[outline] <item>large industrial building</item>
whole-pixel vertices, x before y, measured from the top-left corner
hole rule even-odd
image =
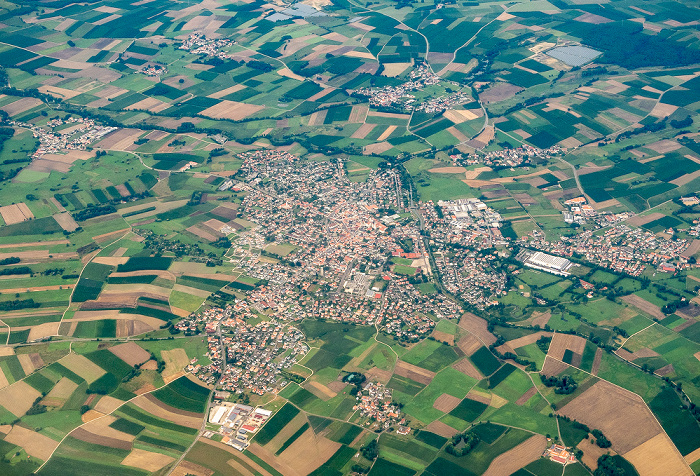
[[[525,266],[562,276],[567,276],[571,275],[568,271],[574,263],[565,258],[547,254],[539,251],[535,252],[524,250],[519,253],[518,258],[523,262]]]

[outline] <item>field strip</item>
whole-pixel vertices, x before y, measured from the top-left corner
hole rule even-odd
[[[638,394],[607,380],[592,374],[584,370],[566,363],[548,355],[544,358],[550,358],[565,365],[573,367],[600,380],[605,382],[624,391],[634,395],[640,399],[646,409],[650,414],[654,420],[659,426],[662,434],[663,434],[671,441],[669,436],[656,416],[649,407],[646,401]],[[685,460],[680,452],[675,445],[672,445],[679,457],[685,462]],[[623,359],[620,360],[640,368],[642,368],[634,364]],[[690,467],[686,461],[686,465],[690,470]],[[620,358],[616,353],[615,355]]]
[[[61,445],[65,439],[69,436],[76,430],[90,423],[103,418],[108,417],[118,409],[135,399],[147,394],[152,393],[168,385],[167,383],[162,386],[135,396],[113,409],[110,413],[104,414],[94,419],[84,422],[69,432],[60,440],[58,444],[53,450],[40,467],[36,469],[35,473],[37,473],[48,463],[55,452]],[[209,402],[205,411],[200,431],[200,435],[208,418],[210,402]],[[199,435],[196,436],[193,443],[173,467],[168,473],[169,474],[177,465],[183,459],[185,455],[198,439]]]

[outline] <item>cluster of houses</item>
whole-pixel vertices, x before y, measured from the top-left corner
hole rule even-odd
[[[591,231],[584,231],[572,237],[562,237],[559,241],[551,242],[545,240],[543,234],[536,231],[517,240],[517,244],[560,256],[569,257],[575,253],[591,263],[633,276],[640,276],[647,265],[657,266],[679,258],[691,243],[685,239],[670,239],[640,228],[632,228],[624,224],[615,224],[601,234],[595,234]]]
[[[398,404],[393,403],[392,399],[391,390],[380,383],[369,382],[364,388],[362,392],[357,395],[357,403],[353,406],[353,410],[359,411],[361,416],[368,418],[367,426],[375,422],[382,429],[386,429],[397,424],[402,426],[405,422]]]
[[[301,332],[293,326],[271,319],[252,323],[260,317],[242,300],[237,300],[223,308],[213,307],[198,313],[194,313],[176,324],[177,328],[190,330],[202,327],[208,336],[208,347],[207,356],[211,363],[207,365],[201,365],[194,359],[185,369],[203,381],[211,384],[218,383],[226,391],[241,393],[246,390],[260,395],[277,391],[288,382],[280,373],[289,368],[297,362],[297,356],[306,354],[309,349]]]
[[[513,148],[507,148],[479,154],[475,153],[464,156],[460,154],[451,157],[456,165],[471,165],[481,163],[487,166],[500,168],[507,167],[526,167],[534,165],[534,161],[543,160],[547,160],[562,153],[562,148],[557,145],[544,149],[536,148],[526,144]]]
[[[31,130],[34,138],[39,139],[40,145],[36,151],[32,154],[32,158],[40,158],[44,155],[56,153],[67,150],[85,150],[91,144],[118,128],[98,125],[94,120],[71,116],[66,119],[51,119],[44,127],[18,121],[10,121],[10,125]]]
[[[356,89],[353,94],[369,97],[370,104],[374,106],[399,108],[408,111],[423,111],[429,113],[434,113],[450,109],[458,105],[474,101],[469,93],[459,91],[434,97],[429,97],[421,102],[412,92],[421,91],[428,86],[435,85],[441,81],[440,77],[434,73],[426,63],[421,63],[410,72],[407,82],[394,86],[371,87]]]
[[[223,59],[230,59],[234,57],[220,50],[221,49],[235,44],[235,41],[227,38],[217,39],[210,39],[200,32],[194,32],[189,35],[178,48],[184,50],[188,51],[193,54],[201,55],[211,57],[215,57]]]
[[[166,67],[158,64],[148,63],[139,70],[140,73],[150,77],[159,77],[165,75],[168,71]]]
[[[439,211],[432,202],[423,203],[419,209],[430,237],[429,243],[443,284],[448,291],[480,309],[497,304],[496,298],[506,293],[506,273],[495,270],[492,263],[498,258],[491,253],[482,253],[494,246],[509,243],[503,237],[498,226],[500,222],[500,215],[476,199],[439,202]]]

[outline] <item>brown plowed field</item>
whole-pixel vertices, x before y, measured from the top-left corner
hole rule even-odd
[[[431,423],[425,427],[425,430],[429,431],[444,437],[449,438],[460,432],[458,430],[451,427],[446,424],[436,420]]]
[[[591,373],[597,376],[601,363],[602,359],[602,349],[598,348],[595,355],[593,364],[592,365]]]
[[[542,435],[533,435],[532,437],[513,448],[495,458],[489,466],[487,470],[483,475],[486,476],[508,476],[527,465],[540,458],[547,444],[546,438]]]
[[[455,336],[451,334],[445,332],[434,330],[432,334],[432,335],[436,340],[441,342],[445,342],[451,346],[454,346],[454,342]]]
[[[478,380],[482,379],[483,377],[473,364],[467,359],[462,359],[451,366],[455,369],[470,377],[474,378]]]
[[[104,414],[110,414],[122,405],[125,402],[123,401],[107,395],[101,398],[97,403],[94,408],[96,410]]]
[[[517,405],[521,406],[525,404],[531,397],[537,393],[537,389],[536,387],[532,387],[517,399],[516,404]]]
[[[557,375],[562,372],[568,369],[569,365],[563,362],[561,362],[551,358],[546,358],[541,373],[547,376],[552,376]]]
[[[487,330],[487,321],[467,311],[461,318],[459,322],[459,326],[464,329],[475,335],[484,345],[488,346],[496,342],[496,337]]]
[[[458,348],[463,351],[466,356],[471,356],[475,352],[482,346],[481,341],[477,337],[472,334],[468,334],[468,335],[460,338],[457,343]]]
[[[538,332],[512,340],[506,342],[512,349],[516,349],[536,342],[540,337],[545,336],[552,336],[552,332]]]
[[[619,453],[626,453],[663,431],[656,420],[639,396],[604,381],[599,381],[561,409],[560,413],[585,424],[591,428],[599,428],[612,443],[612,448]]]
[[[117,345],[109,348],[108,350],[128,364],[132,366],[146,362],[151,358],[150,353],[145,350],[135,343],[133,342],[129,342]]]
[[[198,476],[211,476],[214,472],[214,471],[204,467],[188,461],[183,461],[172,471],[171,476],[187,476],[191,475]],[[199,441],[211,441],[206,439],[202,439]]]
[[[397,375],[408,378],[417,382],[427,385],[431,382],[435,375],[435,373],[403,361],[398,361],[395,368],[394,373]]]
[[[128,450],[132,448],[131,442],[99,435],[90,432],[81,427],[79,427],[72,432],[70,436],[86,442],[114,448],[118,448]]]
[[[666,317],[661,311],[659,307],[647,301],[640,297],[632,294],[620,298],[625,302],[646,313],[658,319],[663,319]]]
[[[580,365],[580,359],[583,353],[586,341],[584,338],[578,336],[566,334],[556,333],[552,338],[548,353],[548,356],[558,360],[563,360],[565,351],[570,349],[575,355],[571,364],[576,365],[576,360]]]
[[[433,408],[434,408],[445,413],[448,413],[458,406],[461,401],[462,400],[446,393],[444,393],[438,397],[433,404]]]

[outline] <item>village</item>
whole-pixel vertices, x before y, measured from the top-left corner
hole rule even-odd
[[[39,158],[45,155],[59,153],[66,150],[86,150],[89,145],[117,129],[117,127],[103,126],[91,119],[70,116],[66,119],[54,118],[47,122],[47,126],[50,130],[43,127],[17,121],[10,121],[10,125],[31,130],[34,137],[40,140],[40,145],[32,155],[32,159]]]
[[[396,86],[372,87],[356,89],[353,94],[369,98],[370,106],[398,108],[408,111],[422,111],[426,113],[438,113],[453,108],[459,105],[474,101],[470,94],[463,91],[451,92],[433,97],[429,97],[422,101],[417,98],[412,92],[423,91],[426,87],[436,85],[441,82],[441,78],[433,72],[427,64],[421,63],[410,72],[408,81]]]

